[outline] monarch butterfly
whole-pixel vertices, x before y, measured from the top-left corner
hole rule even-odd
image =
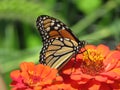
[[[36,25],[42,37],[43,45],[42,51],[40,53],[40,58],[39,60],[41,64],[45,64],[53,68],[57,68],[59,70],[74,56],[78,53],[82,53],[78,51],[80,51],[83,46],[84,48],[85,42],[86,41],[79,41],[78,38],[75,37],[70,29],[63,23],[59,20],[54,18],[47,15],[42,15],[37,18]]]

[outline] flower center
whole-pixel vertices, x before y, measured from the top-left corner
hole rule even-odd
[[[92,75],[95,75],[101,72],[102,70],[103,72],[103,63],[104,57],[101,53],[101,52],[98,51],[93,49],[88,49],[87,51],[83,53],[83,61],[81,67],[82,72],[85,73]]]
[[[39,75],[36,73],[35,75],[35,72],[30,72],[29,70],[29,80],[27,81],[30,86],[37,86],[41,83],[38,82],[42,80],[41,79]]]

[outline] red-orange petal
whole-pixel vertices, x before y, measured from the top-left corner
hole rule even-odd
[[[101,44],[99,45],[98,45],[96,49],[97,51],[102,53],[102,55],[106,56],[110,51],[109,47],[106,46],[102,44]]]
[[[52,85],[43,89],[44,90],[79,90],[72,87],[70,86],[72,85],[66,84],[62,83],[64,84],[58,84]]]
[[[92,45],[87,45],[86,44],[85,49],[96,49],[96,46]]]
[[[42,71],[41,76],[41,78],[50,79],[52,79],[56,77],[57,71],[56,69],[51,69],[51,68],[47,66],[46,65]]]
[[[116,67],[117,66],[120,59],[120,52],[116,51],[111,51],[107,56],[105,60],[103,62],[105,67],[105,71],[108,71]]]
[[[99,90],[101,85],[101,83],[95,80],[90,80],[87,85],[88,89],[89,90]]]
[[[101,82],[106,82],[108,78],[104,76],[102,76],[98,75],[100,76],[95,76],[95,80]]]
[[[16,71],[12,71],[10,74],[10,77],[13,79],[17,79],[20,75],[20,71],[18,70],[14,70]]]
[[[20,67],[22,71],[26,71],[28,70],[31,71],[29,70],[33,71],[34,65],[34,63],[30,62],[24,62],[20,64]]]

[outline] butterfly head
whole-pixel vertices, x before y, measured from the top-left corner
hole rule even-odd
[[[82,48],[83,47],[87,44],[86,43],[85,41],[79,41],[78,44],[78,46]]]
[[[86,43],[85,41],[79,41],[78,44],[78,51],[79,53],[83,53],[83,52],[87,50],[85,49],[83,51],[80,49],[85,48]]]

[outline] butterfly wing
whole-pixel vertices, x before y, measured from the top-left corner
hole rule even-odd
[[[69,28],[63,23],[59,20],[49,16],[45,15],[42,15],[38,17],[36,23],[38,29],[42,37],[43,43],[45,43],[50,39],[58,37],[67,38],[68,38],[77,42],[79,41],[73,34]]]
[[[78,43],[76,41],[66,38],[52,38],[54,39],[50,39],[47,44],[48,45],[43,46],[43,47],[40,58],[42,59],[40,60],[44,62],[45,60],[45,64],[46,64],[51,67],[53,68],[57,68],[59,70],[70,60],[75,53],[78,46]]]
[[[84,42],[83,41],[79,41],[73,34],[69,28],[63,23],[59,20],[49,16],[45,15],[42,15],[38,17],[36,23],[38,29],[42,37],[43,45],[43,46],[42,50],[40,54],[40,63],[48,65],[51,67],[57,68],[60,69],[60,67],[66,64],[74,54],[80,50],[82,46],[83,47],[84,46]],[[54,44],[55,43],[57,44]]]

